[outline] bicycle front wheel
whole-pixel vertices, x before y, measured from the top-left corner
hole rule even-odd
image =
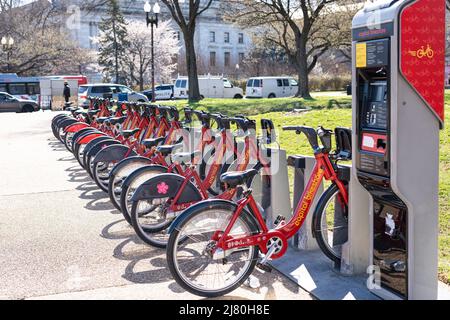
[[[200,203],[193,210],[191,215],[178,226],[170,235],[167,252],[168,266],[174,278],[181,287],[194,294],[205,297],[216,297],[224,295],[238,288],[251,274],[255,267],[258,256],[258,247],[253,246],[223,251],[215,247],[217,243],[212,240],[213,235],[224,231],[229,223],[234,213],[234,206],[222,203],[204,205]],[[239,216],[229,235],[235,237],[248,236],[256,233],[255,224],[249,222],[249,214],[244,212]]]
[[[341,263],[342,247],[348,240],[348,206],[345,202],[343,197],[337,185],[332,184],[322,195],[317,205],[313,215],[313,233],[319,246],[325,255],[337,264]]]

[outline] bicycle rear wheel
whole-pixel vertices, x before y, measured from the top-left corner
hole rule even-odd
[[[326,256],[336,263],[340,265],[342,254],[342,246],[348,241],[348,207],[345,203],[337,185],[332,184],[322,195],[317,205],[313,215],[312,231],[320,248]]]
[[[216,242],[212,240],[212,236],[218,231],[224,231],[233,216],[235,207],[229,204],[209,202],[207,207],[202,202],[191,209],[190,215],[176,227],[170,236],[168,244],[167,257],[169,269],[177,283],[186,290],[194,294],[205,297],[216,297],[224,295],[236,289],[250,276],[256,265],[259,251],[258,247],[253,246],[241,248],[236,250],[221,251],[215,248]],[[257,231],[254,223],[250,222],[250,215],[245,212],[240,215],[229,235],[236,237],[255,234]]]

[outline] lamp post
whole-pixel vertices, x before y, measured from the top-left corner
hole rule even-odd
[[[147,1],[144,6],[144,11],[146,12],[146,16],[147,28],[150,24],[151,26],[151,67],[152,89],[152,102],[156,102],[155,95],[155,78],[154,57],[154,26],[158,27],[158,15],[160,12],[160,7],[157,1],[153,7],[152,7],[148,1]]]
[[[2,46],[3,51],[5,51],[7,56],[7,72],[10,72],[10,59],[11,53],[14,43],[14,39],[11,37],[8,38],[4,36],[5,37],[2,37],[0,42]]]

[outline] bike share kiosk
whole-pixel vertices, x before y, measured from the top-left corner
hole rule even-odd
[[[370,289],[378,296],[389,299],[437,299],[438,233],[439,133],[444,124],[445,26],[445,0],[383,0],[369,4],[356,15],[353,21],[353,138],[354,158],[351,188],[351,218],[349,236],[351,245],[349,262],[357,269],[369,265],[376,284]],[[377,274],[381,276],[377,287]],[[367,258],[367,246],[370,250]]]

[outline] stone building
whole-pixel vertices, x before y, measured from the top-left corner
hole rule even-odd
[[[239,73],[239,66],[251,45],[251,36],[236,26],[225,22],[221,16],[220,0],[214,0],[210,8],[203,13],[198,19],[195,37],[195,44],[199,73],[224,74],[233,76]],[[99,49],[95,40],[99,32],[98,26],[106,11],[106,7],[102,6],[90,11],[80,9],[77,5],[80,1],[60,0],[53,0],[53,4],[59,7],[67,15],[66,26],[74,40],[78,43],[80,47],[95,50]],[[119,0],[121,10],[127,20],[136,20],[145,21],[145,14],[143,9],[145,1],[125,0]],[[181,32],[174,21],[172,26],[176,31],[175,36],[180,40],[181,51],[179,56],[178,73],[186,74],[185,68],[184,45]],[[160,2],[161,9],[160,20],[166,20],[171,19],[168,9]],[[186,1],[184,7],[187,17],[188,7]],[[156,0],[150,1],[153,5]]]

